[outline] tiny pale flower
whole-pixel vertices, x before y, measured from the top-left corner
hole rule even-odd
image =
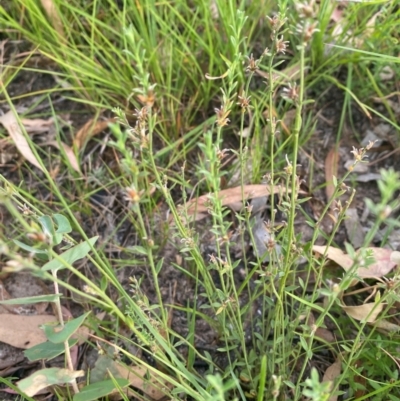
[[[282,89],[282,97],[293,101],[297,101],[299,96],[298,88],[295,82],[293,85],[290,83],[287,85],[289,86]]]
[[[283,36],[282,36],[275,41],[276,53],[280,53],[285,54],[287,47],[287,46],[289,43],[289,41],[285,41],[283,40]]]
[[[248,58],[248,64],[245,70],[247,72],[252,72],[252,73],[258,70],[258,60],[255,60],[253,56],[253,54],[251,54],[250,57],[246,57]]]

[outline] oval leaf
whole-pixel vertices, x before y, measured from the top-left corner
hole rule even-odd
[[[42,360],[42,359],[46,360],[50,360],[56,357],[61,354],[65,352],[65,347],[64,343],[56,344],[51,342],[47,341],[36,345],[24,351],[24,355],[31,361]],[[70,348],[78,343],[78,339],[70,339],[68,342]]]
[[[86,318],[91,312],[87,312],[87,313],[75,319],[68,321],[63,327],[59,325],[55,326],[48,325],[44,325],[43,328],[47,339],[53,343],[62,343],[68,340],[78,329],[83,323]]]
[[[73,401],[90,401],[97,400],[110,394],[116,389],[116,383],[121,389],[129,385],[129,380],[125,379],[117,379],[111,380],[109,379],[89,385],[83,388],[79,393],[74,395]]]
[[[72,228],[69,221],[64,215],[60,214],[53,214],[53,218],[56,222],[57,224],[57,228],[56,233],[64,234],[69,233],[72,231]]]
[[[30,376],[17,382],[18,388],[27,395],[31,397],[35,395],[42,390],[52,385],[70,383],[78,377],[84,376],[85,372],[83,370],[77,371],[72,371],[67,369],[53,368],[49,368],[47,369],[43,369],[36,372]]]

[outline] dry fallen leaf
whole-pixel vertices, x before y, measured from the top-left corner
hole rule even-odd
[[[350,306],[342,305],[342,309],[347,313],[347,315],[358,321],[364,321],[368,323],[373,323],[386,304],[382,303],[377,304],[372,302],[373,303],[368,303],[360,305]]]
[[[325,382],[331,382],[333,383],[336,378],[340,375],[341,371],[341,363],[340,359],[337,359],[334,363],[327,368],[324,374],[322,381]],[[336,401],[338,397],[337,395],[331,395],[328,400],[329,401]]]
[[[325,160],[325,169],[326,191],[327,201],[330,201],[335,191],[335,186],[333,182],[333,177],[337,177],[338,172],[338,168],[339,154],[336,148],[334,148],[329,151],[327,156]],[[335,202],[332,202],[331,208],[335,208]]]
[[[154,400],[159,400],[165,397],[165,390],[161,391],[162,388],[172,388],[166,381],[159,377],[154,372],[150,372],[146,369],[142,367],[136,366],[127,367],[119,363],[115,362],[115,365],[121,377],[129,380],[131,386],[132,386],[143,391],[143,392]],[[146,373],[149,374],[150,378],[145,380]]]
[[[43,170],[39,162],[36,158],[31,149],[21,129],[16,116],[11,109],[10,111],[0,117],[0,122],[5,128],[9,134],[13,141],[15,145],[24,158],[38,168],[43,171]]]
[[[7,314],[0,314],[0,341],[18,348],[27,349],[33,346],[48,341],[43,331],[40,327],[45,324],[57,322],[57,318],[52,315],[18,315],[5,313]],[[85,326],[81,326],[72,336],[72,338],[78,338],[80,344],[84,342],[89,335],[89,329]]]
[[[377,328],[378,331],[382,332],[387,335],[387,334],[398,333],[400,332],[400,326],[396,324],[392,323],[385,319],[380,319],[380,320],[373,323],[373,326]]]
[[[335,338],[331,331],[325,328],[319,327],[318,326],[315,330],[315,324],[316,320],[312,312],[311,311],[308,315],[307,320],[307,324],[310,328],[311,330],[315,332],[314,336],[323,340],[329,343],[334,342]],[[306,317],[305,315],[304,318]]]
[[[100,133],[109,126],[109,124],[115,121],[114,117],[103,121],[94,121],[94,119],[91,119],[84,124],[78,131],[75,135],[73,142],[75,147],[79,150],[90,138]]]
[[[1,314],[0,317],[1,322],[0,327],[0,341],[18,348],[27,349],[35,345],[45,342],[47,339],[43,331],[39,326],[48,323],[56,321],[55,316],[49,315],[32,315],[32,316],[8,314]]]
[[[54,127],[54,120],[53,118],[45,119],[29,119],[23,118],[22,117],[21,122],[25,128],[25,130],[29,133],[33,132],[38,133],[43,133],[47,132]]]
[[[81,174],[81,172],[79,166],[78,161],[74,153],[72,148],[65,144],[66,143],[61,142],[61,144],[66,155],[73,169],[77,172]],[[58,149],[60,149],[59,145],[57,141],[49,141],[45,143],[42,145],[47,145],[55,147]]]
[[[244,200],[270,195],[270,191],[271,187],[267,185],[249,185],[242,187],[240,186],[223,190],[219,192],[219,198],[221,199],[223,207],[240,202],[240,207],[242,207],[242,200],[244,196]],[[207,205],[209,202],[209,194],[206,194],[190,201],[187,205],[187,212],[189,216],[196,214],[195,220],[199,220],[207,216]],[[282,193],[286,190],[282,186],[276,185],[273,190],[274,194]]]
[[[62,39],[65,39],[65,35],[62,22],[60,17],[59,12],[56,7],[53,0],[41,0],[41,3],[54,28]]]
[[[356,271],[357,275],[362,279],[369,278],[380,278],[388,274],[396,265],[391,259],[391,255],[393,251],[383,248],[371,247],[364,250],[371,252],[375,262],[367,267],[358,267]],[[322,255],[326,253],[328,258],[336,263],[346,271],[350,270],[354,263],[351,257],[338,248],[322,246],[314,245],[312,250]]]

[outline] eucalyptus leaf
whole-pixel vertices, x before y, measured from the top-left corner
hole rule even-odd
[[[24,351],[24,355],[31,361],[42,360],[50,360],[64,353],[65,349],[64,343],[57,343],[57,344],[47,341],[36,345]],[[78,343],[78,339],[69,339],[68,342],[70,348]]]
[[[88,385],[81,390],[80,393],[74,395],[73,401],[90,401],[97,400],[101,398],[106,396],[111,393],[116,389],[116,383],[119,387],[123,388],[129,385],[129,380],[125,379],[116,379],[112,380],[110,379]]]
[[[70,383],[78,377],[84,376],[85,372],[83,370],[79,371],[71,371],[67,369],[55,368],[50,368],[46,369],[39,370],[34,373],[26,378],[21,380],[17,384],[18,388],[28,396],[34,396],[42,390],[52,385]]]
[[[63,327],[59,325],[53,326],[55,325],[42,325],[47,339],[53,343],[62,343],[70,338],[79,328],[83,323],[86,318],[91,312],[88,312],[74,319],[67,322]]]
[[[76,261],[85,257],[86,257],[90,250],[96,242],[99,236],[96,236],[71,248],[59,255],[59,259],[60,258],[64,260],[62,261],[58,259],[53,259],[44,265],[41,270],[45,271],[52,270],[56,270],[61,269],[66,267],[66,264],[72,264]]]

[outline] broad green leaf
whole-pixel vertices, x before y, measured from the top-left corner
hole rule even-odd
[[[59,257],[63,259],[67,264],[72,264],[76,261],[85,257],[89,252],[92,246],[97,242],[98,236],[96,236],[71,248],[59,255]],[[65,268],[65,264],[61,261],[57,259],[53,259],[45,264],[42,268],[43,271],[54,270]]]
[[[30,397],[35,395],[44,389],[52,385],[70,383],[78,377],[84,376],[85,372],[83,370],[77,371],[71,371],[67,369],[55,368],[50,368],[46,369],[43,369],[36,372],[30,376],[17,382],[17,385],[20,390]]]
[[[55,231],[53,221],[50,216],[46,215],[44,215],[38,218],[38,220],[42,227],[43,232],[51,238],[53,238],[55,235]]]
[[[61,234],[57,233],[53,238],[52,243],[53,246],[58,245],[62,242],[63,238],[63,234]]]
[[[57,301],[58,298],[61,297],[61,294],[50,294],[48,295],[44,295],[28,297],[18,298],[0,301],[0,305],[10,305],[29,304],[33,304],[43,302],[53,302]]]
[[[69,221],[64,215],[60,214],[53,214],[53,219],[56,221],[57,225],[58,229],[57,227],[56,233],[64,234],[69,233],[72,231],[72,228]]]
[[[115,382],[119,387],[125,387],[129,385],[129,380],[125,379],[117,379],[111,380],[109,379],[89,385],[83,388],[79,393],[74,395],[73,401],[91,401],[101,399],[99,398],[104,397],[113,392],[116,388]]]
[[[41,254],[45,254],[49,252],[48,251],[35,248],[24,243],[18,240],[14,239],[13,242],[21,248],[31,253]]]
[[[63,353],[64,353],[65,349],[64,343],[56,344],[51,342],[47,341],[36,345],[24,351],[24,355],[31,361],[41,360],[42,359],[46,360],[50,360],[54,358]],[[78,339],[69,339],[68,342],[70,348],[78,343]]]
[[[49,341],[53,343],[61,343],[68,340],[77,330],[82,324],[86,318],[91,312],[87,312],[87,313],[67,322],[63,327],[59,325],[55,326],[51,325],[44,325],[43,327],[45,334]]]

